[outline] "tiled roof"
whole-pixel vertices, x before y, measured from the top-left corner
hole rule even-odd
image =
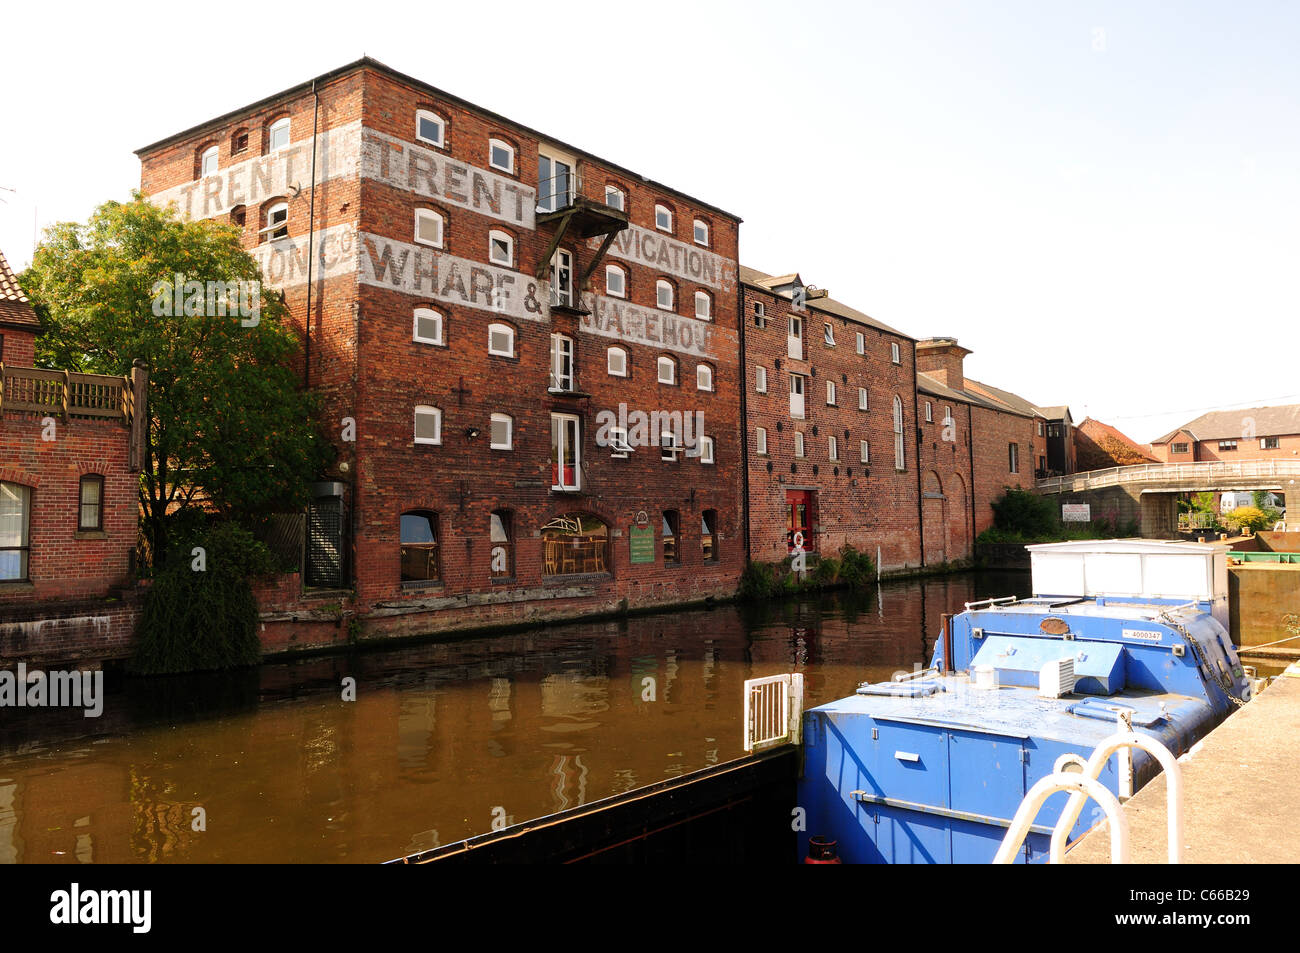
[[[1002,406],[998,408],[1029,417],[1041,417],[1036,406],[1015,394],[971,379],[965,378],[965,389],[981,396],[988,402]]]
[[[40,324],[28,299],[19,285],[16,277],[2,252],[0,252],[0,324],[36,330],[40,329]]]
[[[1153,445],[1166,443],[1185,430],[1197,441],[1232,439],[1244,439],[1248,433],[1253,437],[1277,436],[1300,434],[1300,404],[1209,412],[1153,441]]]
[[[856,323],[862,324],[909,340],[914,340],[911,336],[887,325],[828,296],[815,298],[809,297],[806,301],[806,306],[809,310],[834,315]],[[772,288],[788,283],[799,277],[798,272],[780,276],[773,276],[741,264],[739,272],[741,282],[771,292]]]
[[[940,397],[971,404],[999,411],[1007,411],[1006,406],[967,389],[956,389],[943,384],[939,380],[924,372],[917,372],[917,386],[919,391],[933,396]]]
[[[1146,462],[1159,462],[1150,452],[1150,448],[1139,444],[1114,427],[1090,418],[1085,418],[1076,428],[1077,463],[1079,471]]]

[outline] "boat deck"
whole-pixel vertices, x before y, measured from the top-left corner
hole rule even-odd
[[[1300,860],[1300,803],[1295,796],[1300,770],[1294,743],[1300,735],[1300,677],[1284,675],[1210,734],[1181,762],[1184,786],[1184,863],[1248,864],[1267,863],[1295,863]],[[1130,863],[1165,863],[1167,859],[1166,832],[1166,782],[1162,773],[1124,805],[1130,827]],[[1110,863],[1108,825],[1103,821],[1066,853],[1066,863]]]

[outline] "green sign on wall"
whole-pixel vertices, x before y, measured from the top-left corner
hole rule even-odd
[[[652,529],[648,526],[633,526],[630,530],[629,538],[630,550],[630,562],[634,564],[641,563],[651,563],[655,562],[654,534]]]

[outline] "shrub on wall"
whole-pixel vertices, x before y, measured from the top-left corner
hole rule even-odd
[[[258,634],[258,607],[249,578],[272,571],[273,561],[269,550],[246,530],[232,523],[221,523],[194,530],[181,546],[177,546],[156,576],[145,598],[138,625],[136,652],[129,668],[140,674],[168,674],[225,669],[258,664],[261,655]]]

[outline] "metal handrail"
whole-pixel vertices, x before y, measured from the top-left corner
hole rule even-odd
[[[1230,478],[1300,476],[1300,460],[1253,460],[1249,461],[1207,461],[1191,463],[1161,464],[1143,464],[1110,468],[1036,480],[1035,487],[1041,491],[1076,491],[1135,482],[1154,482],[1185,479],[1197,480],[1215,477]]]
[[[1111,864],[1123,864],[1128,862],[1128,822],[1116,797],[1099,781],[1084,774],[1076,773],[1054,772],[1035,783],[1025,797],[1012,820],[993,860],[993,864],[1011,864],[1044,802],[1057,791],[1074,791],[1076,797],[1091,798],[1097,801],[1111,822]]]

